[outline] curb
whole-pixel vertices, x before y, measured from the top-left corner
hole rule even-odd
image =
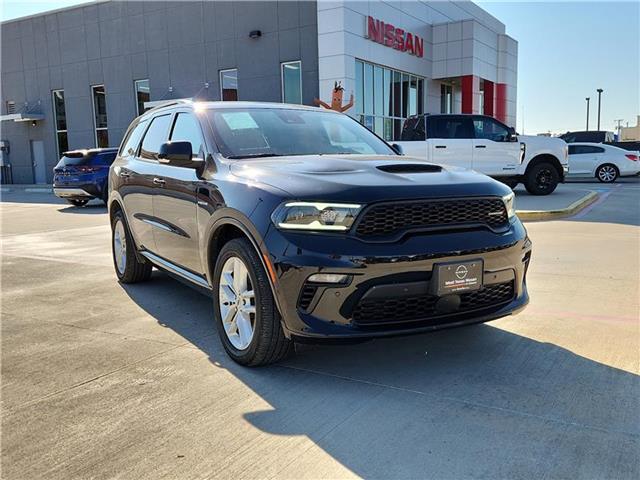
[[[586,195],[571,204],[567,207],[562,209],[548,210],[530,210],[516,211],[517,216],[523,221],[536,221],[551,220],[566,217],[577,213],[593,203],[598,199],[599,195],[596,191],[589,191]]]

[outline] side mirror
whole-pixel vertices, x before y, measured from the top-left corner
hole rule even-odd
[[[517,134],[514,128],[513,127],[509,127],[508,141],[512,142],[516,142],[518,141]]]
[[[404,155],[403,148],[399,144],[395,143],[394,143],[390,145],[393,150],[399,155]]]
[[[194,162],[191,143],[187,141],[177,141],[175,142],[167,142],[162,144],[159,151],[158,156],[160,163],[170,164],[169,165],[187,168],[197,168],[202,164],[202,160],[196,159]]]

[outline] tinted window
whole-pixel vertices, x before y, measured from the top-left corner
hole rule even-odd
[[[483,139],[498,142],[504,142],[508,140],[509,134],[508,128],[501,124],[491,119],[483,118],[478,118],[473,121],[475,137],[477,139]]]
[[[425,122],[423,115],[419,117],[413,117],[406,120],[402,131],[401,140],[406,141],[425,141],[425,130],[424,126]]]
[[[569,155],[586,154],[603,153],[604,149],[600,147],[591,146],[583,145],[570,145],[569,148]]]
[[[161,145],[166,141],[171,118],[170,114],[156,117],[152,120],[142,143],[140,154],[140,158],[151,159],[156,159]]]
[[[191,143],[193,155],[196,157],[201,157],[201,152],[204,146],[201,128],[197,119],[193,115],[186,113],[178,113],[171,136],[171,141],[187,141]]]
[[[468,139],[472,138],[471,121],[470,119],[461,117],[428,117],[427,122],[427,134],[428,138],[453,139]]]
[[[144,121],[137,124],[134,128],[129,131],[127,136],[123,142],[118,155],[127,155],[131,156],[136,154],[140,140],[142,136],[147,125],[147,121]]]

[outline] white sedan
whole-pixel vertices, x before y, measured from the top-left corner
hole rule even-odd
[[[615,146],[598,143],[571,143],[569,146],[569,175],[579,177],[595,177],[600,181],[606,183],[612,183],[619,177],[637,175],[640,171],[640,167],[639,152],[625,150]]]

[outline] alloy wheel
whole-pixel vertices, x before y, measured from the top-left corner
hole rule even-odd
[[[605,165],[599,169],[598,175],[600,180],[604,182],[611,182],[616,179],[617,173],[614,167],[609,165]]]
[[[126,238],[124,226],[122,220],[118,219],[115,224],[114,229],[113,241],[114,253],[116,264],[118,271],[121,275],[124,274],[126,267],[126,246]]]
[[[544,189],[548,187],[550,183],[553,176],[552,172],[548,169],[543,169],[538,172],[536,179],[537,184],[539,188]]]
[[[231,344],[238,350],[244,350],[249,347],[255,331],[256,310],[255,295],[246,265],[239,257],[231,256],[224,264],[220,274],[219,289],[219,303],[220,313],[224,330]]]

